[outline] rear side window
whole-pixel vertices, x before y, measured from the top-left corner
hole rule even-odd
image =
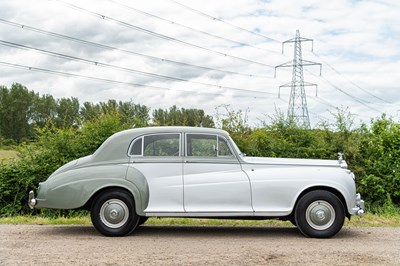
[[[131,149],[131,153],[129,154],[134,155],[142,155],[142,149],[143,137],[141,137],[135,141]]]
[[[155,135],[150,135],[141,137],[135,140],[132,146],[130,151],[130,155],[139,156],[149,157],[156,156],[180,156],[180,134],[157,134]]]

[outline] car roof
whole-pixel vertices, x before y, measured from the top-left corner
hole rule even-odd
[[[136,128],[126,130],[120,132],[133,133],[140,133],[145,134],[152,133],[177,132],[198,133],[208,133],[206,132],[213,133],[218,133],[227,134],[227,132],[223,130],[219,129],[211,128],[196,127],[182,126],[158,126],[154,127],[150,127]]]
[[[188,133],[211,134],[218,134],[228,138],[229,135],[226,131],[218,129],[210,128],[193,127],[175,126],[163,126],[159,127],[153,127],[135,128],[122,131],[116,133],[108,138],[97,150],[93,155],[93,161],[103,161],[118,160],[128,158],[127,154],[127,150],[132,140],[140,136],[149,134],[170,133]]]

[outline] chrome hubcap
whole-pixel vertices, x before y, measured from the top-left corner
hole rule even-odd
[[[329,228],[334,223],[335,217],[335,211],[332,205],[329,203],[325,201],[315,201],[309,205],[306,211],[306,218],[307,222],[313,229],[320,230],[324,230]]]
[[[101,220],[103,224],[110,228],[118,228],[122,226],[127,222],[129,215],[129,210],[126,204],[122,201],[118,199],[111,199],[107,201],[101,206],[100,213],[100,220]]]

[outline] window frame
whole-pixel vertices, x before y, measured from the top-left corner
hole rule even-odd
[[[181,157],[182,155],[182,133],[178,132],[176,133],[170,132],[168,133],[154,133],[142,135],[137,137],[133,139],[129,147],[128,152],[128,156],[136,158],[172,158]],[[159,136],[160,135],[164,136],[167,135],[178,135],[178,147],[179,151],[177,156],[146,156],[144,155],[144,151],[145,137],[155,136]],[[141,155],[133,154],[132,155],[132,151],[133,147],[137,141],[138,141],[141,140]]]

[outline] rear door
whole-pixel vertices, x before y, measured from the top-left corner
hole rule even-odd
[[[141,136],[134,141],[130,149],[131,161],[127,176],[128,179],[140,179],[144,181],[132,180],[135,184],[143,183],[143,186],[148,186],[148,199],[143,199],[148,201],[147,207],[144,211],[147,213],[180,213],[184,212],[183,205],[183,187],[182,164],[183,157],[181,156],[182,138],[182,133],[161,133]]]

